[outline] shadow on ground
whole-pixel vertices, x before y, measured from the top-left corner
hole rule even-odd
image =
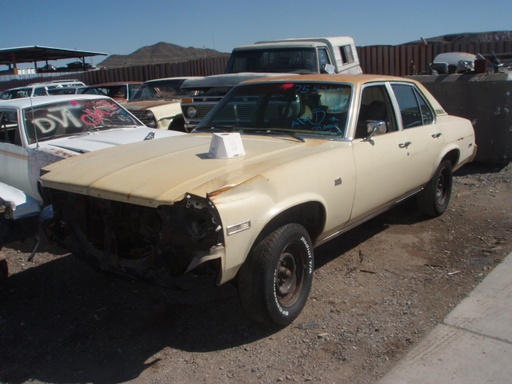
[[[219,350],[247,343],[271,334],[272,330],[262,328],[250,322],[241,309],[235,287],[229,285],[214,287],[212,276],[196,277],[194,285],[187,291],[183,292],[119,278],[95,271],[71,256],[63,256],[41,265],[10,276],[0,293],[0,382],[19,383],[33,379],[51,383],[84,382],[118,383],[136,378],[155,361],[151,356],[167,347],[196,352]]]
[[[199,353],[233,348],[268,336],[277,331],[254,324],[246,317],[239,303],[236,288],[230,284],[214,287],[214,276],[204,275],[190,278],[186,290],[174,290],[116,277],[92,269],[71,255],[59,254],[48,262],[12,275],[0,290],[0,382],[19,383],[33,380],[56,383],[82,383],[91,382],[114,383],[132,380],[157,361],[156,354],[167,348]],[[320,268],[349,250],[388,228],[390,224],[411,224],[425,219],[415,211],[413,199],[316,249],[316,269]],[[22,245],[17,250],[24,250]]]

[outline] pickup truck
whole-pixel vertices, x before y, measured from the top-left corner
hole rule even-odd
[[[285,74],[316,74],[325,73],[332,74],[336,73],[357,74],[362,73],[353,37],[339,36],[337,37],[296,38],[272,41],[263,41],[250,45],[237,47],[232,52],[226,68],[225,74],[187,80],[180,86],[184,90],[193,90],[195,96],[182,98],[181,107],[185,121],[185,130],[190,132],[201,120],[230,89],[242,81]]]

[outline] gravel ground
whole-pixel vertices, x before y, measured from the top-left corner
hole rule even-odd
[[[316,268],[312,291],[304,312],[293,324],[283,329],[269,329],[250,322],[241,309],[235,287],[229,284],[219,287],[213,285],[214,275],[190,276],[173,290],[116,277],[95,271],[58,247],[43,243],[33,262],[27,262],[31,241],[10,243],[5,249],[12,275],[0,289],[0,383],[44,382],[49,383],[113,383],[126,382],[149,383],[274,383],[278,382],[345,383],[372,383],[385,374],[413,346],[447,315],[512,249],[512,166],[484,166],[476,164],[467,166],[456,174],[451,204],[448,211],[439,218],[426,220],[417,213],[412,202],[407,202],[316,249]]]

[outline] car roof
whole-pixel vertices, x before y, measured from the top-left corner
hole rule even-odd
[[[35,107],[48,104],[57,103],[61,101],[72,100],[85,100],[106,99],[113,100],[105,96],[98,95],[78,94],[73,94],[71,95],[58,95],[46,96],[30,97],[14,99],[6,100],[0,102],[0,108],[9,107],[20,108]]]
[[[31,89],[47,87],[52,87],[59,88],[60,86],[59,84],[53,83],[42,83],[38,84],[32,84],[18,87],[12,88],[7,89],[1,92],[13,91],[27,89]]]
[[[257,79],[244,81],[243,84],[250,83],[261,83],[290,81],[291,82],[315,81],[328,82],[351,83],[355,85],[362,85],[367,83],[376,82],[391,81],[417,83],[415,80],[403,77],[382,75],[366,74],[309,74],[307,75],[302,75],[298,76],[294,75],[287,75],[272,77],[259,78]]]
[[[134,85],[143,84],[143,82],[135,81],[126,81],[122,82],[120,81],[118,82],[109,82],[96,84],[92,85],[88,85],[87,87],[96,87],[109,86],[128,85]]]
[[[183,77],[175,77],[161,78],[148,80],[144,83],[150,83],[159,81],[174,80],[184,80],[202,77],[200,76],[185,76]]]

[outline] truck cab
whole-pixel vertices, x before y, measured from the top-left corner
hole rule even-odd
[[[224,74],[188,80],[183,83],[181,88],[190,90],[197,96],[182,98],[181,107],[185,121],[185,130],[189,132],[194,128],[229,90],[240,82],[250,78],[267,77],[286,74],[334,74],[338,73],[357,74],[362,73],[353,37],[339,36],[337,37],[298,38],[269,41],[261,41],[254,44],[236,47],[232,52]]]

